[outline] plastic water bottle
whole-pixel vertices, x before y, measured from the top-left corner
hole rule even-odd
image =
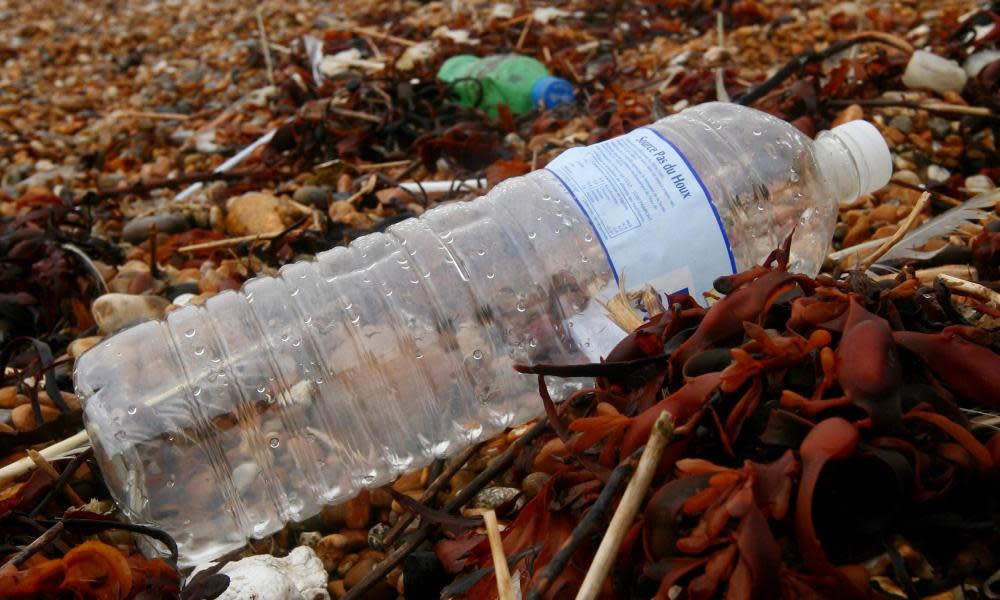
[[[598,359],[623,337],[596,301],[610,298],[622,277],[635,286],[650,282],[662,292],[686,290],[699,298],[716,277],[756,264],[794,228],[793,268],[815,275],[829,247],[838,204],[883,186],[891,174],[890,155],[878,131],[867,122],[851,122],[810,140],[792,126],[762,112],[728,103],[697,106],[610,141],[565,152],[545,168],[505,182],[475,201],[448,204],[302,262],[282,267],[279,277],[250,279],[240,292],[223,292],[199,307],[185,307],[117,334],[79,358],[75,373],[77,392],[84,399],[86,425],[108,487],[128,518],[162,526],[177,539],[184,564],[210,559],[319,512],[321,506],[350,498],[362,488],[385,485],[398,475],[542,413],[534,378],[515,373],[512,363],[579,363]]]
[[[573,86],[569,81],[551,75],[544,65],[534,58],[511,54],[495,55],[483,58],[465,54],[452,57],[445,61],[438,73],[438,79],[451,84],[460,102],[465,106],[481,108],[494,119],[498,115],[497,104],[506,104],[514,114],[523,114],[536,107],[551,108],[559,104],[573,101]]]

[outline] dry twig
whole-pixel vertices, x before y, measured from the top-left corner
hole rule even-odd
[[[495,512],[488,509],[483,515],[486,530],[490,545],[498,591],[498,600],[515,600],[515,596],[508,565]]]
[[[259,5],[256,9],[255,14],[260,40],[261,49],[264,56],[268,79],[271,86],[275,86],[275,82],[272,58],[269,44],[262,15],[262,10]]]
[[[592,600],[598,597],[604,581],[612,566],[624,537],[632,523],[655,473],[664,449],[673,434],[674,424],[670,414],[664,410],[657,419],[638,465],[634,476],[627,487],[577,595],[575,600]]]
[[[924,192],[917,201],[909,214],[893,235],[888,238],[883,244],[861,262],[858,268],[863,271],[866,271],[894,245],[908,233],[916,223],[917,217],[922,213],[930,198],[930,193]]]

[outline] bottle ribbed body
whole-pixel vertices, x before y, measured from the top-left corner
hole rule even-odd
[[[322,505],[349,499],[361,489],[386,484],[397,475],[542,413],[535,378],[515,373],[513,363],[579,363],[606,353],[620,335],[598,304],[616,287],[615,275],[591,221],[557,177],[545,169],[505,182],[475,201],[442,206],[304,262],[283,267],[278,277],[252,279],[238,292],[223,292],[199,307],[185,307],[170,313],[164,321],[143,323],[119,333],[80,358],[75,373],[78,394],[85,400],[86,424],[109,487],[128,518],[161,526],[177,538],[184,565],[212,558],[318,512]],[[801,264],[814,271],[826,247],[836,203],[826,203],[824,184],[809,153],[809,140],[784,123],[748,109],[714,104],[663,120],[652,127],[674,142],[700,174],[728,231],[739,268],[758,262],[794,226],[819,249],[803,254]]]

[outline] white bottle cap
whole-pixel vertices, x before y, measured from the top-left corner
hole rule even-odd
[[[893,165],[889,148],[885,140],[877,128],[872,124],[863,120],[853,120],[833,128],[828,133],[841,141],[847,149],[854,161],[857,168],[860,180],[859,185],[859,195],[868,194],[880,189],[888,183],[892,175]]]

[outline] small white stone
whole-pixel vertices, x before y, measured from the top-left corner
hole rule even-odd
[[[515,9],[514,5],[502,2],[494,5],[491,13],[491,17],[497,19],[509,19],[514,15]]]
[[[533,10],[532,17],[533,21],[543,24],[548,24],[551,20],[571,15],[570,13],[562,9],[554,7],[540,7]]]
[[[917,50],[911,57],[902,78],[903,84],[912,89],[930,89],[937,92],[954,91],[961,91],[968,79],[965,70],[956,62],[922,50]]]
[[[328,575],[321,561],[312,548],[305,546],[299,546],[292,550],[287,557],[280,558],[269,555],[252,556],[225,565],[219,572],[228,576],[230,580],[228,588],[219,596],[217,600],[239,600],[249,598],[259,598],[271,600],[330,600],[326,587]],[[192,573],[192,577],[199,571],[209,567],[215,563],[201,565]]]
[[[939,182],[943,182],[947,181],[951,174],[949,170],[938,165],[933,165],[933,164],[927,167],[927,178],[932,181]]]
[[[964,186],[967,190],[978,192],[987,192],[995,188],[995,184],[987,175],[971,175],[965,179]]]
[[[982,69],[991,63],[1000,60],[1000,50],[986,49],[974,53],[967,57],[963,64],[963,68],[969,78],[974,78],[979,74]]]
[[[169,303],[166,299],[158,296],[140,295],[117,293],[109,293],[101,296],[95,300],[92,306],[93,316],[101,331],[108,334],[116,332],[126,326],[143,321],[160,319]]]

